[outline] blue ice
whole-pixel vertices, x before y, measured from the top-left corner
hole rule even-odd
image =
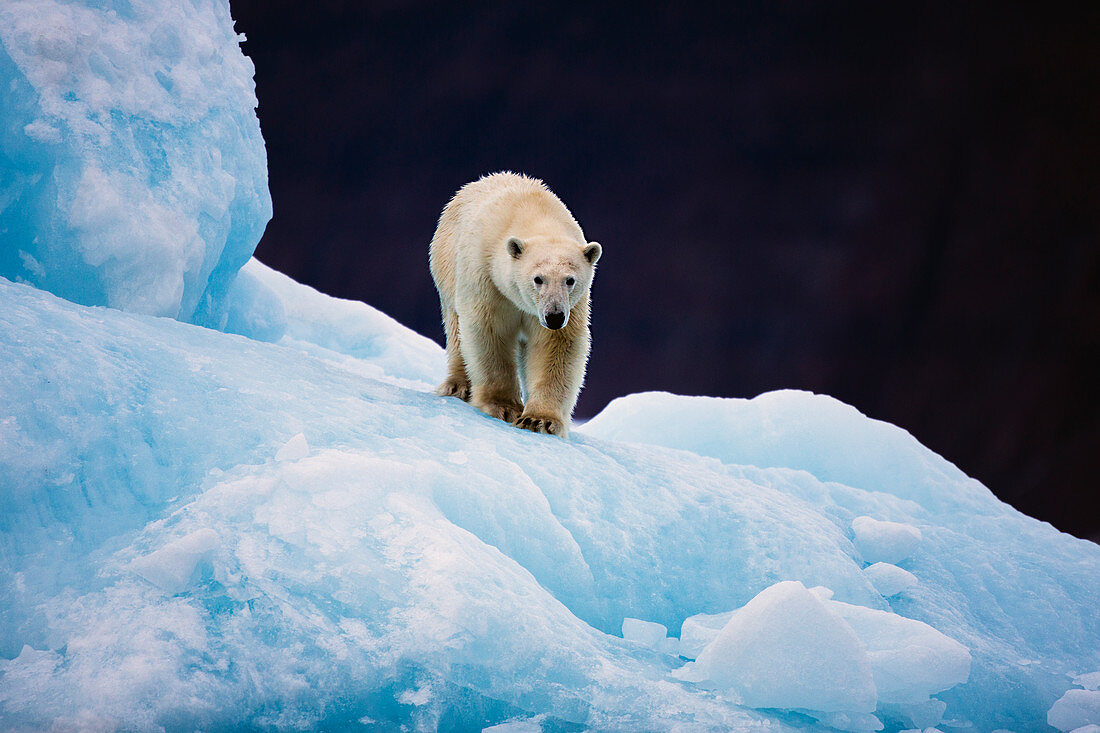
[[[547,729],[802,726],[865,730],[970,723],[980,729],[1037,727],[1078,675],[1100,669],[1097,618],[1100,549],[1017,513],[896,427],[875,421],[830,398],[795,392],[770,393],[749,401],[637,395],[612,404],[568,441],[523,433],[429,390],[443,365],[441,349],[367,306],[328,298],[252,261],[245,270],[283,303],[285,334],[273,344],[164,319],[72,304],[25,285],[0,281],[0,350],[11,356],[0,387],[0,480],[2,487],[0,598],[0,722],[7,726],[185,727],[371,725],[469,728],[536,719]],[[805,683],[769,686],[777,697],[757,698],[718,664],[707,678],[677,674],[725,632],[726,644],[771,650],[763,675],[838,659],[860,671],[856,686],[840,690]],[[855,543],[853,521],[860,516],[914,527],[922,538],[900,564],[917,583],[887,599]],[[711,456],[655,444],[714,436],[700,425],[733,433],[727,454]],[[803,639],[767,631],[802,618],[828,619],[836,634]],[[741,616],[773,588],[796,588],[763,615]],[[628,436],[603,435],[615,424],[634,426]],[[887,490],[905,481],[907,498]]]
[[[30,283],[75,302],[175,318],[218,328],[225,327],[227,294],[236,273],[252,255],[271,213],[265,150],[258,125],[252,62],[241,53],[226,0],[196,0],[186,3],[163,0],[6,0],[0,4],[0,196],[0,277]]]

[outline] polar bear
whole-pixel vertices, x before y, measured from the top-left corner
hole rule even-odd
[[[509,172],[490,174],[461,188],[443,210],[430,246],[430,269],[439,293],[446,336],[448,373],[436,394],[459,396],[487,414],[533,432],[567,436],[570,417],[582,385],[590,348],[589,293],[602,245],[587,241],[572,214],[542,181]]]

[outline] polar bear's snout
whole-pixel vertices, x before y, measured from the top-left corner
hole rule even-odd
[[[556,310],[545,312],[545,314],[542,320],[542,325],[547,328],[553,330],[561,329],[568,322],[568,311]]]

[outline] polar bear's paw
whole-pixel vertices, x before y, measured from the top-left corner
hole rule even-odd
[[[564,437],[566,433],[565,425],[563,420],[557,416],[533,414],[525,414],[517,418],[513,423],[516,427],[537,433],[554,435]]]
[[[480,410],[491,417],[499,419],[505,422],[512,423],[518,418],[523,411],[523,404],[517,401],[503,400],[491,400],[477,405]]]
[[[452,377],[448,377],[434,392],[440,396],[454,396],[464,401],[469,401],[471,392],[471,386],[468,378]]]

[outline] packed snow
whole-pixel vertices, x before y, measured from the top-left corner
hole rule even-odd
[[[1043,730],[1094,725],[1100,652],[1100,549],[1020,514],[904,432],[825,396],[783,390],[743,401],[644,393],[617,400],[566,440],[522,432],[430,390],[443,374],[443,350],[366,304],[332,299],[248,258],[271,213],[249,63],[241,54],[225,0],[79,2],[12,0],[0,6],[0,154],[0,541],[0,728],[21,730],[298,729],[561,731],[598,730]]]

